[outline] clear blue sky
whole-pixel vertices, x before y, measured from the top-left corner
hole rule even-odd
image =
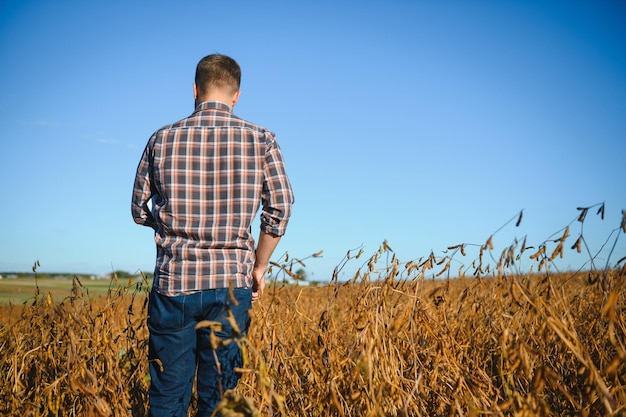
[[[243,68],[242,95],[234,113],[277,132],[297,199],[290,226],[276,253],[302,258],[323,249],[325,256],[305,262],[311,279],[327,280],[348,250],[362,246],[369,257],[386,238],[402,262],[416,259],[458,243],[481,243],[522,209],[525,217],[517,229],[512,223],[494,236],[495,256],[516,237],[537,246],[578,216],[577,207],[606,202],[605,221],[590,212],[583,232],[595,252],[618,226],[626,205],[626,5],[621,1],[319,1],[313,2],[275,1],[151,1],[111,2],[2,0],[0,4],[0,219],[0,271],[28,271],[37,259],[42,272],[106,273],[114,269],[152,271],[155,251],[151,230],[134,225],[130,213],[130,198],[136,166],[150,134],[161,126],[189,115],[193,109],[192,84],[196,61],[215,51],[235,57]],[[568,250],[581,228],[574,222],[561,269],[574,268],[587,259]],[[623,234],[612,258],[614,262],[626,254]],[[606,262],[606,250],[598,259]]]

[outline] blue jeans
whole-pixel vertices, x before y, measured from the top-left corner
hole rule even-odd
[[[221,339],[238,338],[227,319],[229,310],[235,319],[242,335],[246,335],[250,324],[251,289],[237,288],[232,291],[237,304],[229,296],[229,289],[206,290],[193,294],[170,297],[151,291],[148,308],[149,350],[149,368],[151,379],[149,393],[150,417],[187,417],[194,381],[197,374],[198,417],[210,416],[218,404],[225,390],[235,388],[241,375],[233,369],[243,365],[241,350],[236,342],[232,342],[213,351],[210,340],[211,328],[207,327],[195,328],[200,321],[207,320],[222,323],[222,330],[212,332]]]

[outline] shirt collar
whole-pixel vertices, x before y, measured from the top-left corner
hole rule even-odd
[[[196,106],[195,111],[212,110],[221,110],[229,112],[231,112],[231,107],[226,104],[222,102],[216,101],[207,101],[201,103]]]

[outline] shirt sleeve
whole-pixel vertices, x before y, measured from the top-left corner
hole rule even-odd
[[[295,201],[290,182],[286,172],[282,152],[273,134],[268,133],[268,146],[265,158],[264,177],[262,200],[262,209],[260,219],[262,231],[278,236],[284,235],[292,210],[292,206]]]
[[[135,179],[132,197],[131,211],[134,222],[138,224],[156,229],[155,221],[148,204],[151,199],[153,194],[152,190],[151,177],[150,152],[150,141],[146,147],[138,166]]]

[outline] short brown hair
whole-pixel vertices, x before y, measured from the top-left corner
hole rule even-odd
[[[239,64],[233,59],[225,55],[217,54],[211,54],[201,59],[198,64],[196,69],[195,80],[196,85],[200,93],[204,94],[212,88],[223,89],[230,89],[233,94],[240,89],[241,71]]]

